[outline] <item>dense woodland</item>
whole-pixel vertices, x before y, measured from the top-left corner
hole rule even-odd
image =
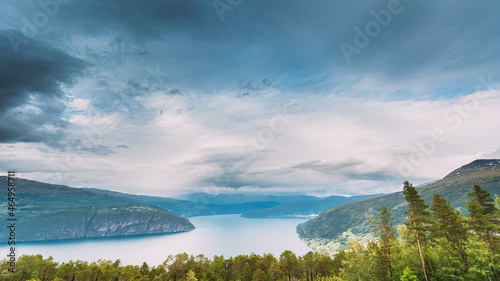
[[[1,268],[0,280],[35,280],[94,281],[157,280],[190,281],[200,280],[219,281],[239,280],[243,281],[298,280],[312,281],[369,280],[434,280],[500,280],[500,199],[493,200],[491,194],[478,185],[474,186],[466,203],[467,215],[463,216],[458,210],[454,210],[443,196],[435,194],[430,205],[426,204],[411,183],[405,181],[403,190],[407,204],[407,221],[396,230],[391,220],[391,213],[383,206],[377,217],[371,220],[373,232],[379,239],[366,244],[350,241],[350,249],[331,256],[310,252],[303,256],[296,256],[292,251],[285,251],[278,257],[268,254],[263,256],[252,254],[226,258],[217,255],[211,259],[201,255],[195,257],[184,254],[169,256],[163,264],[154,266],[144,263],[140,266],[122,265],[120,261],[99,260],[91,263],[84,261],[72,261],[65,263],[57,263],[50,257],[45,259],[40,255],[27,255],[20,257],[16,264],[16,273],[8,272],[9,264],[4,261]]]

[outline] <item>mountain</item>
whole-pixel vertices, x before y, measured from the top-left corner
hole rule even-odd
[[[325,198],[315,196],[301,195],[269,195],[247,194],[238,193],[232,194],[220,194],[194,193],[178,196],[177,199],[165,197],[151,196],[130,194],[107,190],[85,188],[88,190],[104,194],[111,195],[131,200],[135,202],[156,206],[167,210],[175,214],[186,217],[211,215],[234,214],[242,214],[243,217],[250,217],[254,218],[263,217],[281,217],[285,218],[294,217],[308,217],[316,215],[329,208],[340,204],[372,198],[381,195],[368,195],[348,197],[340,196],[332,196]]]
[[[233,194],[212,194],[206,193],[200,192],[202,193],[194,193],[181,195],[176,198],[207,204],[225,205],[226,204],[238,204],[254,202],[276,202],[282,204],[294,202],[299,201],[314,201],[321,200],[321,198],[316,196],[300,195],[272,195],[250,194],[237,193]]]
[[[275,217],[276,218],[286,218],[313,217],[332,207],[350,202],[359,201],[368,199],[382,195],[366,195],[364,196],[355,196],[351,197],[339,196],[329,196],[329,197],[312,201],[300,201],[288,203],[270,208],[253,210],[242,213],[242,217],[255,218]]]
[[[239,214],[250,210],[273,207],[281,204],[280,202],[270,201],[251,201],[241,200],[245,196],[243,195],[234,198],[237,200],[232,201],[233,196],[221,196],[221,200],[216,196],[203,193],[197,193],[184,197],[196,200],[196,201],[183,200],[165,197],[150,196],[130,194],[106,190],[94,189],[85,189],[95,192],[115,196],[142,203],[159,207],[167,210],[175,214],[186,217],[211,215],[234,214]],[[264,199],[266,198],[248,197],[247,200],[253,200]],[[211,199],[201,200],[204,198],[209,198]]]
[[[407,218],[403,213],[407,206],[402,191],[392,194],[357,202],[353,202],[333,207],[325,211],[315,218],[297,226],[297,231],[300,237],[310,246],[322,252],[335,252],[346,248],[347,239],[353,239],[361,241],[366,241],[373,238],[369,221],[379,214],[380,208],[385,205],[393,215],[392,219],[396,225],[402,224]],[[451,206],[465,212],[465,203],[474,184],[479,184],[494,196],[500,194],[500,160],[494,159],[480,159],[472,162],[453,171],[442,179],[427,185],[417,188],[420,195],[429,203],[434,193],[439,193],[450,201]]]
[[[16,178],[15,208],[16,226],[16,241],[30,241],[116,236],[153,234],[179,232],[192,230],[196,228],[185,218],[180,217],[162,208],[145,204],[139,204],[135,201],[119,197],[82,189],[60,185],[56,185],[24,179]],[[0,228],[0,236],[7,237],[7,228]],[[1,176],[0,182],[3,186],[7,186],[7,177]],[[3,210],[7,210],[7,201],[0,203]]]

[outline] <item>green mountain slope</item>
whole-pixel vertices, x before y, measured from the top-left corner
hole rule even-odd
[[[370,231],[371,227],[368,219],[373,218],[379,213],[380,208],[384,205],[394,214],[392,218],[396,225],[400,224],[407,219],[403,213],[407,208],[402,191],[392,194],[363,201],[349,203],[331,208],[311,220],[297,226],[297,231],[300,237],[312,247],[322,251],[334,252],[346,248],[345,244],[349,238],[364,241],[372,238]],[[430,184],[418,188],[420,195],[429,203],[434,193],[439,193],[449,200],[452,207],[457,208],[464,212],[464,205],[468,197],[467,193],[471,191],[474,184],[479,184],[493,195],[500,194],[500,160],[483,160],[474,161],[452,172],[442,179]]]
[[[314,217],[331,207],[351,202],[364,200],[382,195],[368,195],[366,196],[356,196],[352,197],[338,196],[330,196],[321,200],[293,202],[270,208],[247,211],[242,214],[242,217],[255,218],[275,217],[282,218]]]
[[[30,241],[114,236],[165,233],[187,231],[194,229],[193,225],[185,218],[180,217],[161,208],[145,204],[141,204],[136,201],[82,189],[59,185],[55,185],[17,178],[16,183],[16,207],[15,214],[17,219],[16,224],[16,241]],[[7,177],[0,177],[0,184],[7,187]],[[0,236],[7,237],[7,228],[0,228]],[[7,200],[0,203],[3,210],[7,210]]]

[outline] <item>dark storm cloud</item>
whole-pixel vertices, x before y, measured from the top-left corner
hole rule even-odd
[[[230,9],[221,11],[214,6],[214,1],[182,1],[178,0],[156,1],[95,1],[75,0],[60,6],[60,10],[50,21],[50,25],[40,30],[40,37],[60,43],[70,37],[106,41],[106,49],[91,49],[95,60],[107,67],[115,67],[127,59],[134,64],[133,57],[144,57],[135,61],[141,69],[150,62],[158,63],[164,72],[172,73],[174,87],[193,88],[207,92],[240,87],[238,80],[257,81],[267,78],[282,89],[295,92],[325,92],[350,83],[359,83],[365,76],[379,82],[370,90],[376,92],[378,86],[390,83],[396,84],[393,91],[406,90],[416,85],[435,91],[442,89],[470,88],[477,83],[477,76],[495,72],[499,59],[495,54],[500,44],[497,34],[500,20],[495,13],[500,6],[499,2],[490,0],[466,1],[449,0],[439,1],[383,0],[374,1],[364,0],[342,1],[319,0],[313,1],[243,1]],[[355,44],[356,27],[366,33],[366,27],[374,23],[379,27],[363,46]],[[19,14],[30,15],[40,7],[27,2],[18,3]],[[357,48],[357,52],[349,55],[350,64],[340,46],[343,42]],[[387,14],[391,5],[399,12],[390,14],[390,20],[377,19],[375,15]]]
[[[207,14],[203,6],[196,1],[149,1],[139,2],[131,0],[117,0],[113,1],[82,1],[76,2],[68,7],[68,16],[85,15],[82,17],[83,23],[78,25],[83,31],[93,35],[112,30],[118,29],[129,35],[134,36],[138,39],[146,39],[157,38],[161,36],[165,30],[174,31],[187,30],[189,29],[194,30],[195,26],[200,26]]]
[[[65,109],[64,96],[61,86],[72,84],[78,74],[82,72],[84,68],[83,62],[68,55],[61,51],[46,45],[32,42],[26,45],[23,51],[16,54],[12,54],[11,46],[7,40],[0,40],[0,114],[2,121],[0,125],[0,142],[54,142],[60,135],[65,126],[65,121],[61,120],[61,115]],[[0,31],[0,38],[6,38],[7,31]]]
[[[365,48],[359,48],[360,53],[351,55],[352,62],[349,66],[349,70],[353,73],[365,73],[376,72],[393,81],[403,79],[427,79],[429,84],[447,87],[458,87],[471,84],[477,81],[477,76],[482,73],[494,71],[493,64],[499,60],[494,51],[500,47],[497,32],[500,22],[493,12],[500,7],[498,2],[486,0],[476,2],[458,1],[439,1],[435,2],[419,1],[401,1],[401,12],[393,16],[386,27],[382,27],[378,35],[371,39]],[[358,22],[354,25],[364,30],[369,22],[374,20],[368,9],[365,18],[359,18]],[[353,40],[356,33],[351,29],[351,36],[345,36],[342,41],[356,46]],[[437,82],[431,76],[440,77],[442,81]],[[385,8],[380,7],[372,11],[379,12]]]

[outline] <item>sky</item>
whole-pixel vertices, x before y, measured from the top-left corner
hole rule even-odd
[[[347,1],[321,0],[299,1],[275,0],[154,0],[146,1],[118,0],[5,0],[0,2],[0,171],[15,170],[19,177],[77,187],[103,188],[131,193],[165,196],[194,192],[333,195],[354,195],[401,191],[404,179],[419,184],[439,179],[461,166],[479,158],[500,158],[500,63],[499,2],[491,0],[465,1],[357,0]]]

